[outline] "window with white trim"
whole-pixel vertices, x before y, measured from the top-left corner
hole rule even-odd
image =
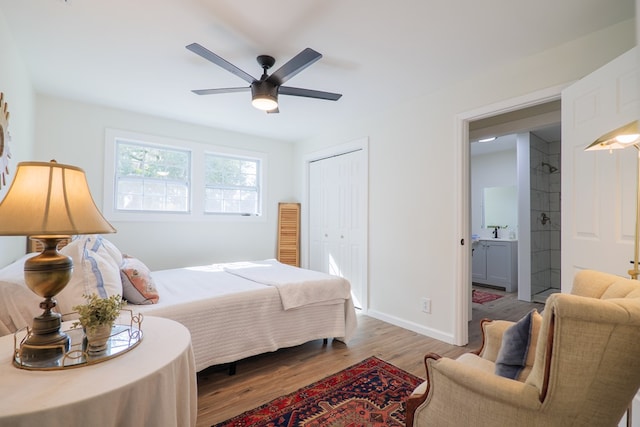
[[[190,204],[191,151],[158,146],[137,142],[131,142],[124,140],[116,140],[115,193],[117,210],[131,211],[188,212]]]
[[[263,206],[265,199],[265,180],[267,157],[265,153],[143,134],[113,129],[105,129],[105,155],[103,211],[107,219],[115,221],[166,221],[219,220],[264,221]]]
[[[205,213],[252,215],[260,215],[260,189],[259,184],[260,160],[254,159],[209,153],[205,154],[205,202],[204,209]]]

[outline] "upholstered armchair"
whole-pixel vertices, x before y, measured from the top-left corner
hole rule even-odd
[[[407,403],[407,426],[441,427],[446,426],[616,426],[636,393],[640,385],[640,282],[596,271],[581,271],[575,277],[571,294],[553,294],[548,299],[541,317],[533,313],[521,322],[483,321],[483,346],[477,352],[465,354],[455,360],[432,354],[425,355],[427,380],[416,389]],[[516,371],[505,369],[514,379],[505,377],[504,367],[513,368],[514,360],[503,357],[524,334],[531,339]]]

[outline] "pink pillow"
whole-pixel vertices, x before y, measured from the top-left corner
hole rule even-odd
[[[132,304],[144,305],[157,303],[159,299],[159,295],[149,269],[146,265],[136,258],[131,257],[124,255],[120,271],[123,289],[123,298]]]

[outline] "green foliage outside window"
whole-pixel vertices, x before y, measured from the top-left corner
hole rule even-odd
[[[191,155],[189,151],[170,148],[164,148],[151,145],[119,140],[117,144],[116,169],[116,205],[119,210],[138,211],[188,212],[189,206]]]
[[[118,211],[141,212],[161,212],[188,213],[191,208],[191,182],[192,154],[191,150],[151,144],[120,139],[116,139],[115,192],[115,204]],[[194,188],[197,197],[203,197],[203,214],[225,214],[249,216],[261,216],[261,190],[260,186],[261,162],[260,158],[254,158],[204,152],[203,163],[197,162],[195,168],[204,163],[204,182],[197,182]]]
[[[117,161],[118,169],[118,175],[122,177],[147,177],[156,179],[177,180],[188,181],[189,152],[183,151],[166,149],[128,143],[120,143],[118,146],[118,157]]]
[[[205,156],[205,213],[231,213],[247,215],[259,215],[259,187],[258,183],[259,169],[259,161],[255,159],[232,157],[209,154]]]

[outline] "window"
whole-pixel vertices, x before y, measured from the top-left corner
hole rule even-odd
[[[244,158],[225,156],[214,154],[206,154],[205,159],[205,213],[230,213],[246,215],[259,215],[260,195],[258,178],[259,174],[259,160]]]
[[[125,140],[116,140],[116,165],[115,182],[116,210],[135,211],[188,212],[189,208],[191,152],[182,150],[165,147],[159,147],[147,144],[130,142]]]
[[[266,220],[262,214],[265,195],[266,154],[262,153],[226,147],[140,134],[107,128],[105,135],[105,163],[103,211],[107,219],[115,221],[165,221],[220,220],[262,221]]]

